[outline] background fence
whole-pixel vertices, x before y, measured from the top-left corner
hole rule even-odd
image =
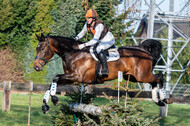
[[[103,96],[102,92],[103,92],[109,96],[117,97],[118,95],[117,86],[117,82],[105,82],[104,84],[90,85],[87,88],[86,86],[86,91],[89,92],[94,91],[95,95],[100,96],[102,95]],[[184,84],[178,84],[175,88],[171,96],[171,97],[174,101],[175,102],[186,103],[190,103],[190,85]],[[81,89],[79,88],[81,87],[70,85],[66,85],[62,86],[59,86],[57,89],[57,93],[60,94],[64,94],[67,92],[72,93],[70,92],[75,92]],[[23,91],[28,92],[29,90],[29,84],[21,83],[13,83],[15,82],[11,83],[11,90],[18,91]],[[128,88],[132,90],[130,90],[128,91],[128,95],[132,98],[140,91],[139,86],[135,83],[129,83]],[[48,89],[49,85],[50,84],[34,84],[33,87],[33,91],[36,92],[43,93]],[[151,91],[143,91],[137,96],[140,98],[152,98],[152,96]],[[122,90],[120,90],[120,96],[124,95],[124,96],[126,95],[126,91]],[[4,84],[3,82],[0,82],[0,88],[3,92]],[[125,87],[125,82],[121,82],[121,85]],[[143,85],[142,83],[141,86]],[[174,86],[173,84],[172,86]]]

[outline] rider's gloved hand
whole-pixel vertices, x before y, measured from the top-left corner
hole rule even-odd
[[[77,42],[79,39],[79,37],[77,36],[74,38]]]
[[[80,44],[78,47],[80,50],[84,48],[86,45],[87,44]]]

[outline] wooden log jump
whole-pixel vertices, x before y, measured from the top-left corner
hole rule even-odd
[[[72,103],[74,104],[70,104],[70,109],[71,107],[72,111],[77,112],[88,114],[95,115],[93,116],[97,116],[101,114],[102,114],[102,112],[101,107],[96,106],[88,104],[78,103]]]

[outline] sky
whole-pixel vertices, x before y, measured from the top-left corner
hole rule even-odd
[[[168,12],[169,10],[169,8],[170,0],[155,0],[155,1],[158,6],[159,3],[159,6],[162,11],[164,11]],[[130,0],[126,0],[127,3],[129,2],[127,1],[129,1],[131,5],[132,3],[133,5],[134,1],[139,1],[138,4],[138,5],[141,4],[141,8],[139,8],[137,9],[144,10],[148,10],[149,8],[149,7],[146,3],[150,4],[150,0]],[[183,8],[185,4],[188,0],[174,0],[174,12],[178,12]],[[119,8],[121,11],[124,7],[124,2],[125,0],[123,0],[123,3],[119,5]],[[156,10],[156,11],[160,11],[157,7]]]
[[[140,10],[140,13],[135,13],[131,15],[130,16],[128,20],[128,21],[132,19],[131,18],[139,19],[134,22],[133,28],[138,26],[138,25],[140,22],[140,20],[143,16],[143,14],[148,14],[146,13],[150,11],[149,10],[150,0],[123,0],[127,2],[129,1],[130,2],[129,5],[135,4],[133,3],[136,1],[138,1],[137,6],[139,7],[136,9]],[[188,14],[186,10],[188,10],[186,7],[185,11],[186,13],[182,12],[184,13],[179,13],[184,6],[185,4],[188,0],[174,0],[174,13],[172,14],[176,15],[180,15],[180,16],[184,15],[188,15],[190,20],[190,11],[188,11]],[[156,7],[155,11],[157,14],[157,12],[161,13],[165,12],[163,13],[169,13],[169,10],[170,0],[155,0],[155,1],[158,6],[159,3],[159,7],[160,8]],[[124,2],[118,6],[118,14],[122,12],[123,12],[124,8]],[[133,27],[129,27],[130,30]],[[136,27],[135,29],[137,29]],[[190,7],[189,8],[190,10]]]

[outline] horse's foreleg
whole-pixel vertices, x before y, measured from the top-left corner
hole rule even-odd
[[[57,104],[59,100],[57,96],[55,96],[57,87],[57,85],[61,85],[62,83],[62,85],[72,83],[74,82],[72,80],[75,76],[67,74],[59,74],[61,75],[56,75],[56,77],[54,77],[53,82],[51,85],[50,90],[51,100],[55,106]]]
[[[49,110],[49,106],[47,104],[49,100],[50,94],[50,90],[51,84],[48,90],[47,90],[44,96],[42,102],[43,100],[42,110],[45,115]]]
[[[56,75],[56,76],[53,80],[53,82],[58,83],[56,84],[61,85],[72,84],[74,82],[78,82],[80,80],[77,74],[72,73],[70,74],[62,74]]]
[[[59,101],[57,96],[55,96],[57,87],[57,83],[55,82],[54,81],[51,85],[51,90],[50,88],[51,94],[50,93],[51,97],[51,101],[52,101],[54,105],[57,105],[58,101]]]
[[[49,110],[49,106],[47,104],[49,100],[50,95],[51,96],[51,100],[54,104],[55,106],[58,102],[58,97],[55,96],[56,92],[56,90],[57,84],[55,83],[54,83],[50,84],[50,85],[43,98],[43,101],[42,110],[45,115]]]

